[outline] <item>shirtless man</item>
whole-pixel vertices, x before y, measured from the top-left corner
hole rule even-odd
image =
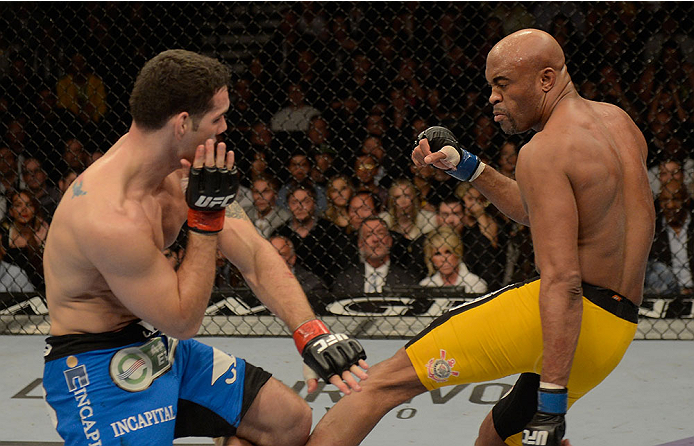
[[[571,81],[561,47],[549,34],[536,30],[520,30],[497,43],[487,56],[486,77],[490,85],[494,118],[506,133],[537,132],[519,154],[515,181],[479,161],[476,156],[461,148],[449,130],[439,127],[430,128],[421,133],[411,157],[416,165],[432,164],[463,181],[469,181],[510,218],[530,226],[541,278],[509,286],[444,314],[391,358],[372,367],[360,393],[343,397],[319,423],[307,445],[358,445],[385,412],[420,393],[443,386],[484,381],[521,373],[514,389],[495,406],[480,428],[476,445],[560,444],[565,428],[564,413],[574,402],[602,381],[618,364],[635,334],[648,254],[654,232],[654,210],[646,173],[646,144],[642,134],[624,111],[613,105],[581,99]]]
[[[194,436],[220,437],[226,445],[303,445],[311,428],[311,410],[301,398],[262,369],[191,339],[199,330],[213,284],[217,246],[238,266],[260,299],[288,325],[307,364],[346,393],[360,388],[349,371],[365,378],[357,363],[365,367],[363,350],[356,341],[340,334],[333,336],[313,314],[300,287],[274,249],[256,231],[237,203],[230,204],[239,188],[231,151],[226,153],[224,143],[215,144],[216,136],[226,130],[229,71],[216,60],[183,50],[169,50],[148,61],[138,76],[130,99],[133,122],[129,132],[75,181],[56,211],[47,240],[44,257],[47,298],[51,320],[51,337],[47,339],[43,386],[59,433],[67,445],[171,445],[175,437]],[[186,219],[189,229],[186,256],[176,271],[161,252],[174,241]],[[309,381],[309,390],[317,387],[314,374]]]

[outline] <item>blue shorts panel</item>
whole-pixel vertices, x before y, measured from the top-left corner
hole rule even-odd
[[[82,351],[73,343],[59,355],[51,354],[46,358],[43,381],[47,403],[54,412],[58,433],[65,441],[65,446],[80,445],[109,446],[135,445],[170,446],[174,438],[193,435],[206,436],[233,436],[237,426],[259,390],[270,376],[267,372],[247,364],[244,360],[227,354],[194,340],[178,341],[157,333],[141,341],[115,347]],[[252,377],[246,382],[246,376],[250,371]]]

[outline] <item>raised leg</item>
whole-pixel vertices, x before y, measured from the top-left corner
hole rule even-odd
[[[343,397],[320,421],[313,432],[306,446],[345,446],[358,445],[368,434],[383,416],[394,407],[411,398],[426,391],[426,389],[419,380],[404,349],[399,349],[394,356],[372,367],[369,371],[369,378],[361,381],[362,390]]]

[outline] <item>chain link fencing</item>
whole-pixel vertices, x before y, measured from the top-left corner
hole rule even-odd
[[[694,113],[694,4],[685,2],[512,2],[452,3],[338,2],[158,3],[154,2],[24,3],[0,4],[0,165],[2,258],[0,284],[0,333],[47,333],[49,327],[40,255],[55,207],[76,176],[105,152],[129,128],[128,96],[140,67],[165,48],[185,48],[223,60],[233,69],[227,132],[222,137],[234,150],[243,181],[238,201],[264,237],[269,238],[293,269],[317,314],[334,329],[363,337],[411,337],[448,309],[505,285],[536,276],[529,230],[508,220],[473,189],[432,168],[413,169],[409,156],[415,135],[430,125],[447,125],[464,146],[512,178],[517,152],[531,135],[506,137],[492,121],[484,70],[486,55],[494,43],[519,28],[534,27],[550,31],[564,48],[573,82],[584,97],[620,105],[642,129],[649,145],[648,167],[659,220],[646,280],[646,290],[637,337],[651,339],[693,339],[692,274],[694,267],[694,224],[691,219],[694,164],[692,146]],[[286,335],[289,331],[257,300],[236,268],[218,255],[216,284],[200,335]],[[164,253],[177,266],[185,254],[185,236]],[[365,269],[363,261],[377,266],[387,253],[391,261],[387,277],[381,278],[378,266]]]

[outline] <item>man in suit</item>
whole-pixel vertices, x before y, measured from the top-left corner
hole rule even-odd
[[[374,216],[365,218],[358,231],[358,246],[361,263],[347,268],[338,275],[333,285],[333,291],[353,294],[364,293],[381,293],[387,288],[416,285],[417,281],[407,270],[391,261],[390,253],[393,243],[393,238],[389,231],[385,222],[379,217]]]
[[[655,236],[650,255],[650,260],[660,262],[668,267],[676,277],[681,294],[692,294],[694,287],[694,226],[692,215],[691,200],[684,185],[674,181],[662,188],[658,197],[658,202],[661,217],[656,220]]]

